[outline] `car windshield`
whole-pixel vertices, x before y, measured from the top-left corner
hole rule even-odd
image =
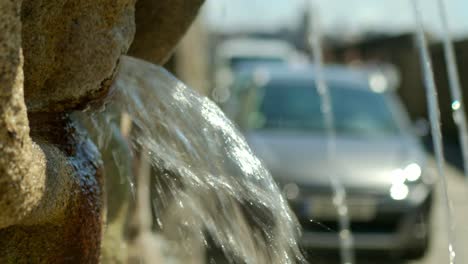
[[[230,67],[235,70],[242,68],[242,66],[252,64],[260,65],[263,64],[273,64],[271,63],[279,64],[284,63],[284,59],[283,59],[279,57],[234,57],[230,59]]]
[[[253,109],[247,113],[247,125],[249,129],[274,130],[295,130],[321,132],[325,131],[324,117],[321,110],[320,97],[313,83],[296,80],[275,80],[258,89]],[[336,134],[363,136],[395,135],[399,130],[384,94],[375,93],[358,87],[343,87],[351,84],[329,84],[329,90],[331,95]]]

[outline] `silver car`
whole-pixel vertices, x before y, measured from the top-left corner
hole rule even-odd
[[[327,159],[327,143],[330,138],[325,125],[320,96],[315,86],[315,69],[313,65],[301,66],[274,65],[270,67],[252,67],[237,77],[231,92],[232,96],[222,107],[238,124],[243,131],[254,152],[262,159],[283,191],[303,228],[301,243],[304,248],[337,249],[340,244],[338,237],[338,213],[333,199],[335,192],[331,186],[329,177],[336,177],[345,188],[349,219],[354,241],[354,248],[358,251],[384,252],[408,258],[418,258],[423,256],[428,246],[430,231],[430,211],[432,202],[433,180],[426,166],[426,154],[415,132],[390,80],[381,72],[365,69],[355,69],[342,66],[326,66],[325,75],[331,97],[334,122],[336,155]]]

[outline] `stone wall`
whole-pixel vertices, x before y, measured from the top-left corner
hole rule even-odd
[[[89,140],[86,130],[80,127],[69,115],[74,111],[102,104],[111,87],[121,55],[126,53],[135,37],[131,50],[131,54],[159,64],[167,58],[197,13],[202,0],[141,0],[137,3],[133,0],[0,0],[0,212],[0,263],[98,263],[102,257],[100,252],[102,231],[105,224],[104,178],[100,156],[93,142]]]

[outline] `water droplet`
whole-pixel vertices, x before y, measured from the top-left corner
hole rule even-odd
[[[451,104],[453,110],[457,110],[460,109],[461,103],[457,100],[456,100],[452,102],[452,106]]]

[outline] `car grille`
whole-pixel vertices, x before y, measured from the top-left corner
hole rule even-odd
[[[374,221],[372,222],[351,222],[351,231],[354,233],[392,233],[396,232],[398,225],[396,221],[389,222],[391,221]],[[316,221],[312,221],[301,221],[302,226],[305,231],[322,232],[337,232],[339,229],[338,223],[335,221],[324,221],[320,222]]]
[[[403,216],[401,213],[378,213],[374,219],[370,221],[351,221],[351,231],[354,233],[395,233]],[[298,216],[298,219],[304,231],[315,232],[338,232],[339,228],[339,223],[336,221],[321,221],[303,217]]]

